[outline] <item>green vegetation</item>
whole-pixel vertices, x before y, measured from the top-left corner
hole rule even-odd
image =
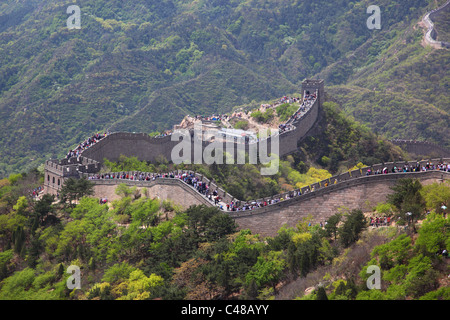
[[[449,258],[436,253],[441,253],[443,248],[447,248],[450,243],[450,238],[446,229],[445,224],[449,224],[449,218],[446,219],[441,215],[433,213],[427,216],[418,232],[418,237],[414,242],[410,236],[402,234],[390,242],[376,247],[371,254],[372,258],[367,265],[377,265],[381,266],[383,287],[381,291],[377,290],[361,291],[356,297],[356,299],[363,300],[371,299],[394,300],[402,300],[411,297],[415,299],[439,299],[448,300],[450,292],[447,287],[440,288],[439,283],[439,279],[442,275],[440,269],[445,264],[444,260]],[[361,271],[360,275],[363,279],[367,279],[366,266]]]
[[[241,200],[252,200],[257,198],[275,195],[283,191],[288,191],[298,188],[304,187],[331,177],[331,174],[326,170],[300,163],[296,163],[295,156],[289,156],[284,160],[280,161],[280,169],[278,174],[269,177],[261,176],[260,172],[261,166],[252,164],[236,165],[223,164],[221,165],[214,164],[210,166],[202,165],[175,165],[167,163],[148,163],[144,161],[140,161],[135,157],[127,157],[123,156],[116,162],[112,162],[105,159],[103,172],[112,172],[135,171],[158,173],[166,173],[172,170],[191,170],[203,174],[210,179],[214,180],[225,190],[234,196]]]
[[[205,114],[229,112],[236,106],[274,99],[297,91],[304,78],[319,75],[326,79],[326,86],[341,85],[328,91],[341,102],[347,113],[388,137],[407,137],[428,139],[446,144],[448,116],[448,78],[442,65],[449,53],[445,50],[434,51],[420,46],[421,31],[412,28],[425,11],[435,7],[435,1],[403,0],[381,0],[377,3],[383,12],[382,30],[368,30],[365,26],[367,1],[306,1],[270,0],[262,3],[248,0],[187,2],[176,0],[154,1],[85,0],[79,3],[82,13],[81,30],[67,30],[67,2],[60,0],[44,3],[31,0],[25,2],[7,1],[0,6],[0,115],[4,123],[0,136],[0,177],[38,166],[44,159],[61,157],[66,151],[96,131],[163,132],[181,121],[186,114]]]
[[[448,18],[448,15],[450,11],[449,7],[447,6],[445,10],[436,15],[434,15],[433,19],[432,19],[435,26],[435,29],[437,33],[437,40],[440,41],[450,42],[450,22]]]
[[[234,125],[235,130],[236,129],[247,130],[249,126],[249,125],[248,121],[244,120],[239,120],[241,121],[237,121]]]
[[[450,57],[450,52],[446,50],[436,50],[424,45],[422,41],[425,31],[418,24],[422,15],[400,22],[398,28],[388,30],[383,27],[378,36],[374,36],[356,50],[350,58],[343,59],[338,63],[330,65],[319,74],[328,86],[327,90],[332,99],[341,104],[347,115],[351,115],[370,128],[377,134],[384,135],[390,139],[411,139],[424,140],[450,147],[448,121],[449,123],[450,102],[448,93],[449,77],[444,66]],[[441,29],[445,30],[445,26],[448,22],[448,14],[443,13],[440,17]],[[431,8],[436,8],[446,1],[438,1]]]
[[[295,104],[284,103],[276,108],[276,111],[279,118],[281,122],[286,122],[297,110],[299,105]]]
[[[395,192],[388,196],[388,202],[394,206],[397,210],[399,223],[406,223],[414,228],[417,221],[422,218],[425,206],[425,202],[421,192],[422,186],[419,180],[406,179],[402,179],[391,189]]]
[[[328,218],[323,227],[312,223],[311,215],[299,221],[295,227],[282,227],[274,237],[263,237],[248,230],[238,230],[234,220],[214,207],[194,206],[187,208],[177,207],[169,201],[148,198],[145,191],[123,185],[117,187],[118,199],[103,205],[98,199],[84,195],[71,206],[46,195],[36,201],[29,194],[30,187],[42,181],[42,176],[33,171],[0,180],[0,299],[44,299],[92,299],[96,300],[195,299],[235,298],[242,299],[273,299],[276,295],[284,294],[282,284],[293,283],[323,267],[336,273],[330,283],[327,279],[319,290],[300,298],[305,299],[448,299],[448,289],[439,285],[441,278],[446,277],[444,257],[439,253],[450,245],[450,237],[447,231],[449,220],[433,209],[436,196],[445,199],[450,189],[448,184],[442,185],[436,195],[436,185],[425,188],[408,179],[394,187],[393,202],[400,204],[399,209],[394,205],[394,217],[401,213],[403,200],[426,204],[422,211],[431,210],[424,221],[407,232],[417,232],[417,236],[394,227],[368,229],[367,221],[361,210],[342,211]],[[382,273],[382,290],[368,290],[364,285],[369,275],[366,271],[371,264],[380,266]],[[69,290],[66,285],[69,274],[65,271],[69,265],[78,265],[82,271],[81,289]],[[378,234],[371,239],[382,239],[372,245],[369,240],[372,233]],[[69,180],[64,186],[73,185]]]
[[[419,212],[424,216],[427,209],[432,211],[414,228],[408,228],[405,232],[395,227],[378,228],[361,234],[361,239],[348,249],[356,250],[354,254],[349,250],[333,261],[335,269],[353,268],[349,265],[355,263],[355,258],[362,267],[359,271],[355,269],[353,273],[345,272],[345,276],[338,274],[330,284],[330,273],[323,280],[326,285],[301,298],[303,299],[354,300],[404,300],[409,299],[432,300],[448,300],[450,296],[449,287],[442,284],[447,276],[447,267],[449,256],[442,254],[444,249],[448,250],[450,243],[450,236],[448,229],[450,218],[438,213],[428,204]],[[437,183],[431,188],[422,188],[419,182],[406,179],[398,183],[394,188],[390,201],[395,204],[393,219],[401,224],[400,218],[403,217],[404,205],[415,206],[422,206],[423,200],[418,196],[418,192],[428,201],[436,197],[435,190]],[[373,272],[368,272],[368,266],[379,266],[381,273],[381,289],[369,289],[366,284]],[[445,196],[450,190],[450,184],[441,184],[441,189],[437,196]],[[339,214],[327,220],[333,224],[325,229],[335,230],[334,227],[339,220]],[[371,242],[378,243],[372,239],[381,239],[382,244],[374,245],[367,256],[367,244]],[[340,238],[344,240],[346,228],[344,224],[341,228]]]
[[[260,123],[267,123],[271,121],[274,117],[274,114],[273,109],[267,109],[264,113],[259,110],[257,110],[251,113],[251,117],[253,118]]]
[[[361,163],[367,165],[372,165],[378,163],[394,161],[400,158],[406,159],[405,154],[398,148],[394,146],[383,137],[375,134],[367,127],[347,117],[337,104],[332,102],[327,102],[323,104],[324,114],[323,120],[319,124],[321,133],[307,138],[299,144],[299,148],[312,160],[316,162],[334,174],[341,171],[345,171]],[[304,157],[303,162],[308,158]]]
[[[93,184],[88,180],[84,178],[80,179],[69,178],[64,184],[60,190],[60,194],[61,202],[65,204],[68,201],[71,206],[73,201],[77,201],[85,196],[89,196],[93,195]]]

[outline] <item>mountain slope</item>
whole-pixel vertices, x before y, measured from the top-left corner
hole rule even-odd
[[[403,32],[430,8],[435,7],[434,1],[379,0],[383,16],[383,32],[369,30],[366,26],[368,1],[341,1],[235,0],[231,1],[133,0],[126,1],[78,0],[81,12],[81,30],[67,30],[67,1],[7,0],[0,5],[0,114],[3,124],[0,134],[0,177],[38,165],[47,158],[61,155],[70,147],[96,131],[116,130],[149,132],[171,128],[186,114],[201,114],[230,111],[235,106],[297,92],[302,80],[318,74],[326,79],[327,85],[344,84],[372,89],[375,80],[382,84],[392,75],[379,71],[376,77],[361,73],[372,68],[371,61],[363,60],[348,67],[344,62],[370,46],[371,51],[393,45],[397,33]],[[440,121],[445,121],[449,113],[443,106],[447,105],[448,77],[438,75],[434,82],[439,91],[430,103],[445,112]],[[399,134],[423,137],[442,142],[431,124],[439,117],[437,111],[423,122],[430,132],[422,133],[421,128],[407,125]],[[401,98],[408,102],[415,94],[415,88],[410,86]],[[386,123],[383,133],[399,129],[394,116],[392,125]],[[415,62],[416,53],[406,52],[404,60]],[[438,66],[449,56],[435,56]],[[381,51],[376,59],[381,60],[388,51]],[[427,80],[421,73],[420,81]]]
[[[448,124],[450,120],[450,78],[448,72],[448,68],[450,61],[450,51],[445,49],[437,50],[423,44],[424,31],[417,22],[421,20],[413,20],[409,23],[404,22],[404,27],[390,31],[383,31],[383,37],[374,37],[347,57],[328,67],[319,75],[335,85],[328,88],[328,93],[343,106],[348,114],[353,116],[376,132],[391,138],[402,138],[433,141],[450,148],[450,130]]]

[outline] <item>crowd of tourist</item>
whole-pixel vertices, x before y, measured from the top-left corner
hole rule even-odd
[[[264,201],[249,201],[251,202],[232,201],[229,203],[224,203],[222,198],[218,195],[217,190],[209,190],[209,186],[198,178],[194,173],[180,173],[170,172],[165,174],[136,172],[132,174],[125,172],[121,173],[117,173],[97,174],[88,176],[90,180],[105,179],[120,179],[140,181],[152,181],[159,178],[173,178],[180,179],[191,186],[222,210],[231,211],[249,211],[271,205],[303,194],[300,190],[281,196],[276,196]],[[366,172],[366,176],[371,175],[394,173],[418,172],[432,170],[441,170],[450,172],[450,163],[431,163],[421,164],[418,162],[415,164],[405,164],[401,166],[395,166],[389,169],[387,167],[373,171],[369,168]],[[317,98],[317,92],[315,93],[308,93],[304,95],[303,99],[286,96],[282,97],[279,101],[281,103],[290,103],[301,102],[299,109],[293,114],[287,122],[279,125],[279,134],[296,128],[291,124],[301,117],[314,103]],[[108,135],[108,132],[102,135],[97,133],[78,145],[78,147],[68,153],[67,158],[77,156],[83,151],[96,143]],[[230,116],[226,114],[208,116],[194,116],[193,118],[197,120],[216,121],[228,120]],[[304,189],[304,193],[315,192],[315,187]],[[319,185],[319,188],[327,187],[330,183],[326,182],[322,185]],[[233,115],[239,117],[243,115],[238,112]],[[335,177],[334,184],[338,182]],[[375,220],[374,224],[379,224]]]
[[[297,97],[283,96],[284,97],[280,98],[279,102],[280,104],[287,103],[293,103],[300,102],[301,100],[301,99]]]
[[[370,226],[374,227],[385,226],[389,226],[391,222],[391,218],[388,216],[384,216],[386,217],[374,217],[376,218],[371,217],[370,220]]]
[[[66,156],[67,159],[74,157],[77,157],[82,154],[80,153],[95,144],[99,141],[105,137],[109,135],[109,132],[104,132],[106,133],[102,134],[97,133],[88,138],[84,141],[81,143],[74,149],[69,150],[69,151]]]
[[[120,179],[124,180],[145,181],[152,181],[158,178],[174,178],[178,176],[171,172],[166,174],[152,173],[147,173],[139,172],[141,173],[134,172],[136,173],[131,174],[127,172],[121,173],[114,173],[96,174],[89,176],[87,180],[97,180]]]
[[[227,211],[247,211],[256,209],[275,204],[280,202],[281,201],[287,200],[292,198],[298,195],[301,195],[301,191],[297,191],[299,192],[292,192],[292,195],[288,194],[286,194],[282,196],[276,196],[270,199],[267,199],[259,201],[254,201],[246,202],[243,204],[239,205],[240,202],[230,202],[232,203],[226,205]]]
[[[160,133],[154,136],[154,138],[160,138],[172,135],[173,131],[172,133],[172,130],[168,130],[162,133]]]
[[[446,163],[440,162],[436,164],[430,162],[421,166],[419,162],[414,166],[406,164],[401,167],[394,166],[390,171],[386,166],[383,170],[377,170],[373,173],[370,168],[367,171],[366,175],[377,174],[400,173],[415,172],[420,172],[432,170],[439,170],[443,171],[450,172],[450,163]],[[308,193],[316,191],[315,185],[311,187],[304,189],[304,193],[300,190],[288,193],[282,196],[276,196],[269,200],[260,202],[254,201],[246,203],[240,206],[240,207],[235,204],[226,205],[227,211],[240,211],[251,210],[273,204]],[[328,187],[330,183],[326,181],[319,187],[322,188]],[[333,178],[333,184],[337,184],[338,182],[337,178]]]
[[[279,127],[279,134],[283,133],[284,132],[290,131],[295,129],[295,127],[291,124],[288,123],[284,124],[280,124]]]
[[[69,151],[66,156],[67,159],[74,157],[78,157],[84,150],[92,146],[98,142],[102,139],[110,134],[109,132],[102,133],[104,134],[97,133],[91,136],[81,143],[75,148],[70,150]],[[279,128],[279,133],[287,131],[295,129],[290,123],[297,119],[301,117],[301,113],[306,111],[313,103],[315,98],[315,94],[311,95],[305,95],[302,104],[295,114],[290,117],[289,121],[285,124],[281,124]],[[196,120],[207,121],[227,121],[232,117],[227,114],[214,114],[210,116],[199,115],[191,117]],[[294,103],[302,100],[299,98],[294,98],[289,96],[285,96],[279,99],[279,103]],[[171,129],[164,132],[154,136],[155,138],[159,138],[169,136],[173,133]],[[232,115],[241,118],[242,116],[242,112],[237,112]]]
[[[277,196],[264,201],[255,201],[247,202],[241,205],[240,206],[240,201],[232,201],[229,203],[225,204],[222,197],[218,195],[218,191],[216,189],[211,191],[208,184],[202,181],[193,173],[179,173],[171,172],[162,174],[158,173],[152,173],[136,172],[132,173],[126,172],[122,172],[118,173],[112,173],[94,174],[89,176],[87,180],[106,180],[115,179],[137,181],[153,181],[159,178],[166,178],[179,179],[190,185],[209,200],[212,202],[222,210],[231,211],[242,211],[251,210],[280,202],[294,197],[290,195],[285,195],[282,197]],[[296,195],[295,191],[293,194]]]
[[[419,172],[427,171],[432,170],[438,170],[443,171],[450,172],[450,163],[447,164],[442,162],[435,164],[428,162],[422,165],[418,161],[415,165],[409,164],[405,164],[401,167],[393,166],[390,170],[386,167],[382,169],[378,169],[373,172],[370,168],[366,172],[366,176],[374,174],[381,174],[396,173]]]
[[[278,135],[295,129],[293,123],[301,118],[310,108],[314,103],[317,96],[316,94],[305,94],[303,101],[299,98],[293,98],[288,96],[284,96],[284,97],[280,99],[279,103],[293,103],[301,101],[301,105],[297,110],[286,122],[279,125],[278,130]],[[277,106],[275,105],[273,106],[268,106],[273,108]]]
[[[313,94],[305,94],[305,96],[299,108],[290,118],[287,122],[288,123],[292,123],[296,121],[301,118],[303,114],[307,112],[312,106],[317,98],[317,94],[315,93]]]
[[[179,179],[190,185],[200,193],[216,205],[220,203],[222,199],[218,194],[217,189],[210,192],[208,184],[198,179],[198,177],[193,173],[179,173],[171,172],[162,174],[158,173],[152,173],[136,172],[132,173],[124,172],[119,173],[112,173],[96,174],[88,176],[88,180],[105,180],[116,179],[138,181],[153,181],[159,178],[166,178]]]
[[[216,189],[210,191],[210,186],[206,183],[200,180],[193,172],[189,173],[172,172],[166,173],[122,172],[120,173],[115,173],[93,174],[88,177],[89,180],[119,179],[123,180],[146,181],[153,181],[159,178],[166,178],[179,179],[190,185],[201,194],[223,211],[249,211],[271,205],[308,193],[316,191],[315,185],[309,188],[304,188],[303,191],[299,190],[293,191],[286,194],[273,196],[269,199],[254,201],[232,201],[226,204],[223,198],[218,193]],[[373,171],[367,168],[366,175],[387,174],[396,173],[417,172],[433,170],[440,170],[450,172],[450,163],[444,163],[442,162],[436,163],[429,162],[423,165],[419,163],[412,165],[406,164],[402,166],[394,166],[389,171],[387,167]],[[329,186],[329,182],[325,182],[318,187],[324,188]],[[337,178],[333,178],[333,185],[338,183]],[[374,224],[379,224],[380,222],[375,221]]]

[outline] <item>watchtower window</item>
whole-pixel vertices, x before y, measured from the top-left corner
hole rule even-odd
[[[60,184],[60,179],[58,179],[58,187]]]
[[[50,182],[50,175],[48,175],[48,182]]]
[[[54,176],[52,180],[53,184],[55,183],[55,178]]]

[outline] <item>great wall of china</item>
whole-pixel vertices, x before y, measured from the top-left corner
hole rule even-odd
[[[426,26],[427,30],[424,37],[425,42],[432,46],[436,48],[450,48],[450,43],[443,41],[437,41],[438,34],[434,26],[432,19],[440,14],[445,14],[445,10],[448,10],[450,7],[450,0],[447,0],[444,4],[437,8],[425,14],[421,22]]]
[[[199,173],[178,170],[165,175],[136,172],[118,172],[99,175],[103,160],[117,161],[121,155],[137,157],[139,160],[152,161],[162,156],[170,161],[172,148],[179,142],[172,141],[170,136],[154,138],[142,133],[112,133],[83,151],[81,155],[60,160],[47,160],[45,164],[45,178],[44,189],[46,193],[56,194],[66,179],[86,177],[94,183],[95,197],[112,199],[116,196],[114,190],[120,182],[140,189],[145,188],[150,197],[171,200],[184,207],[196,204],[211,206],[218,205],[209,197],[213,192],[219,196],[223,211],[233,217],[240,228],[249,229],[256,233],[272,236],[284,225],[293,226],[304,217],[311,215],[316,223],[322,222],[342,208],[352,209],[363,208],[371,208],[379,202],[385,201],[390,189],[399,178],[410,177],[420,179],[424,185],[450,179],[450,172],[435,165],[450,163],[448,151],[431,144],[412,141],[394,141],[395,144],[414,146],[414,154],[429,154],[429,147],[439,158],[410,162],[385,163],[347,172],[299,189],[273,196],[246,202],[235,198],[215,183]],[[293,125],[293,129],[279,134],[280,148],[279,153],[280,157],[297,151],[298,142],[310,134],[319,117],[320,111],[324,96],[324,80],[305,80],[302,84],[303,96],[310,93],[316,93],[316,98],[306,112],[299,118],[287,120]],[[422,170],[403,172],[400,168],[417,166]],[[227,210],[225,204],[234,203],[239,210],[235,211]],[[199,192],[198,183],[207,186],[208,192]],[[247,151],[251,144],[246,140],[244,149]],[[158,178],[145,180],[145,176]],[[202,141],[202,148],[209,144]],[[238,142],[234,146],[235,150],[239,147]],[[434,163],[430,168],[427,163]],[[183,177],[189,177],[189,182]],[[193,186],[192,179],[196,181]]]

